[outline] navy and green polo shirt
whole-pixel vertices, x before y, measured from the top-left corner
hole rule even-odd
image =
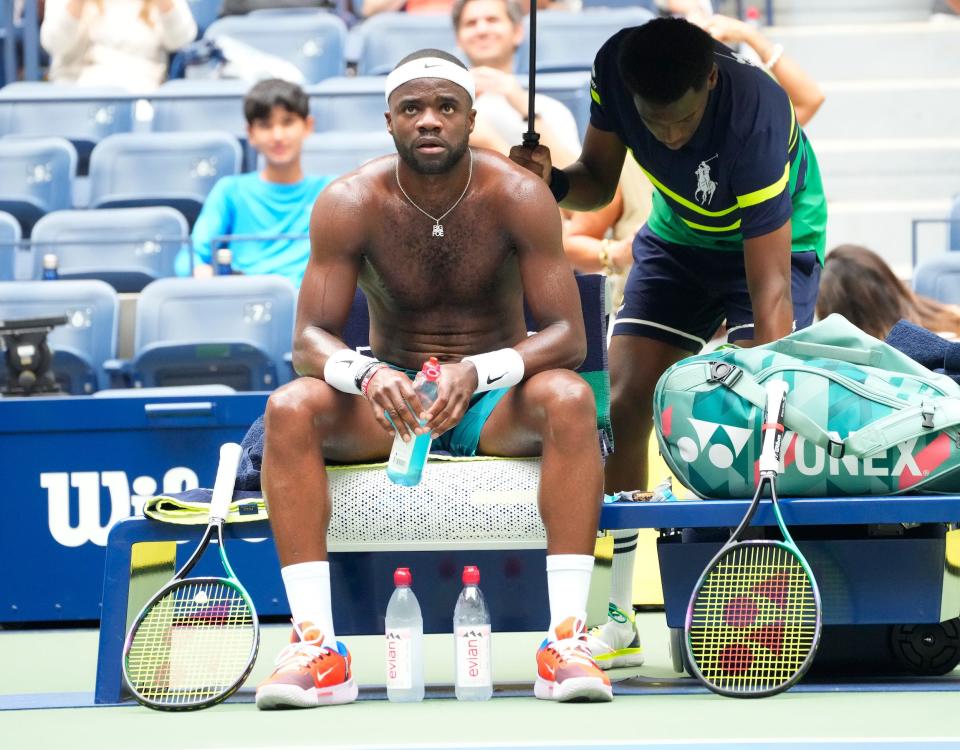
[[[591,85],[591,125],[600,130],[616,133],[656,188],[647,227],[667,242],[706,249],[743,251],[743,240],[767,234],[792,219],[792,248],[794,252],[815,251],[822,264],[825,248],[826,204],[815,154],[800,126],[787,94],[770,74],[743,59],[721,43],[715,43],[714,58],[718,68],[718,83],[710,93],[704,116],[692,139],[676,152],[661,144],[645,126],[618,72],[619,45],[629,29],[623,29],[606,42],[596,56]]]

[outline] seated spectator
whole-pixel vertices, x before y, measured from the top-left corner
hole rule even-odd
[[[197,26],[185,0],[47,0],[40,32],[41,44],[51,57],[49,80],[58,83],[74,83],[85,86],[121,86],[137,92],[154,89],[162,83],[166,76],[169,54],[193,40],[197,33]]]
[[[943,303],[914,293],[904,282],[899,279],[879,255],[861,245],[845,244],[835,248],[827,254],[821,278],[816,313],[821,319],[832,313],[839,313],[865,332],[879,339],[885,339],[891,328],[902,318],[948,338],[960,337],[960,307]]]
[[[528,127],[528,93],[520,84],[514,74],[514,57],[524,35],[523,13],[516,0],[455,0],[452,15],[458,45],[467,58],[476,86],[477,98],[473,104],[477,112],[476,127],[470,139],[471,145],[489,148],[508,155],[510,146],[520,142]],[[540,143],[550,148],[554,164],[560,168],[574,161],[580,150],[579,135],[575,119],[569,109],[559,101],[538,93],[535,98],[535,130],[540,134]]]
[[[244,108],[249,143],[263,158],[265,163],[262,171],[224,177],[214,185],[193,228],[194,276],[210,276],[216,248],[211,246],[215,238],[227,235],[303,235],[302,239],[245,240],[239,239],[229,242],[234,271],[247,274],[275,274],[284,276],[299,287],[310,252],[308,234],[311,211],[317,196],[333,178],[329,176],[305,176],[301,162],[302,145],[313,129],[313,119],[309,114],[309,99],[299,86],[278,79],[258,82],[245,97]],[[190,248],[185,248],[177,258],[176,271],[181,276],[190,275]]]

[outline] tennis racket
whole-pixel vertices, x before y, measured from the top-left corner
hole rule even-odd
[[[699,577],[686,613],[684,647],[693,674],[713,692],[730,697],[762,697],[777,694],[794,685],[810,667],[819,643],[822,617],[819,591],[810,567],[787,530],[778,502],[776,484],[783,433],[783,416],[787,384],[781,381],[766,384],[766,400],[759,465],[759,479],[753,499],[742,521]],[[740,539],[756,512],[767,484],[769,487],[774,513],[784,541]]]
[[[223,538],[223,525],[231,500],[242,448],[235,442],[221,446],[218,469],[211,500],[208,525],[197,548],[171,580],[142,609],[128,632],[124,646],[123,673],[126,684],[138,702],[151,708],[174,711],[204,708],[220,703],[238,689],[253,668],[259,645],[259,623],[251,598],[236,577],[227,558]],[[226,578],[204,577],[186,578],[215,536]]]

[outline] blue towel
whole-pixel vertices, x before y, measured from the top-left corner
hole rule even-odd
[[[236,490],[243,491],[261,491],[260,477],[264,440],[264,421],[261,415],[249,428],[241,443],[243,451],[237,474]]]
[[[905,320],[900,320],[891,330],[886,338],[887,343],[934,372],[945,374],[960,383],[960,343],[949,341],[922,327]]]

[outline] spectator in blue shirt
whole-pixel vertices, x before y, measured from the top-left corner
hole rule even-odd
[[[260,81],[250,91],[243,102],[249,143],[264,158],[262,171],[224,177],[216,183],[207,198],[192,232],[194,256],[193,276],[212,276],[212,264],[217,249],[228,246],[232,252],[232,266],[235,272],[247,274],[274,274],[283,276],[299,287],[310,252],[308,236],[310,214],[316,198],[334,176],[304,176],[301,160],[302,145],[313,129],[313,119],[310,115],[308,97],[299,86],[279,79]],[[225,235],[299,235],[300,239],[237,239],[214,245],[215,239]],[[176,269],[179,276],[190,276],[189,248],[178,255]]]

